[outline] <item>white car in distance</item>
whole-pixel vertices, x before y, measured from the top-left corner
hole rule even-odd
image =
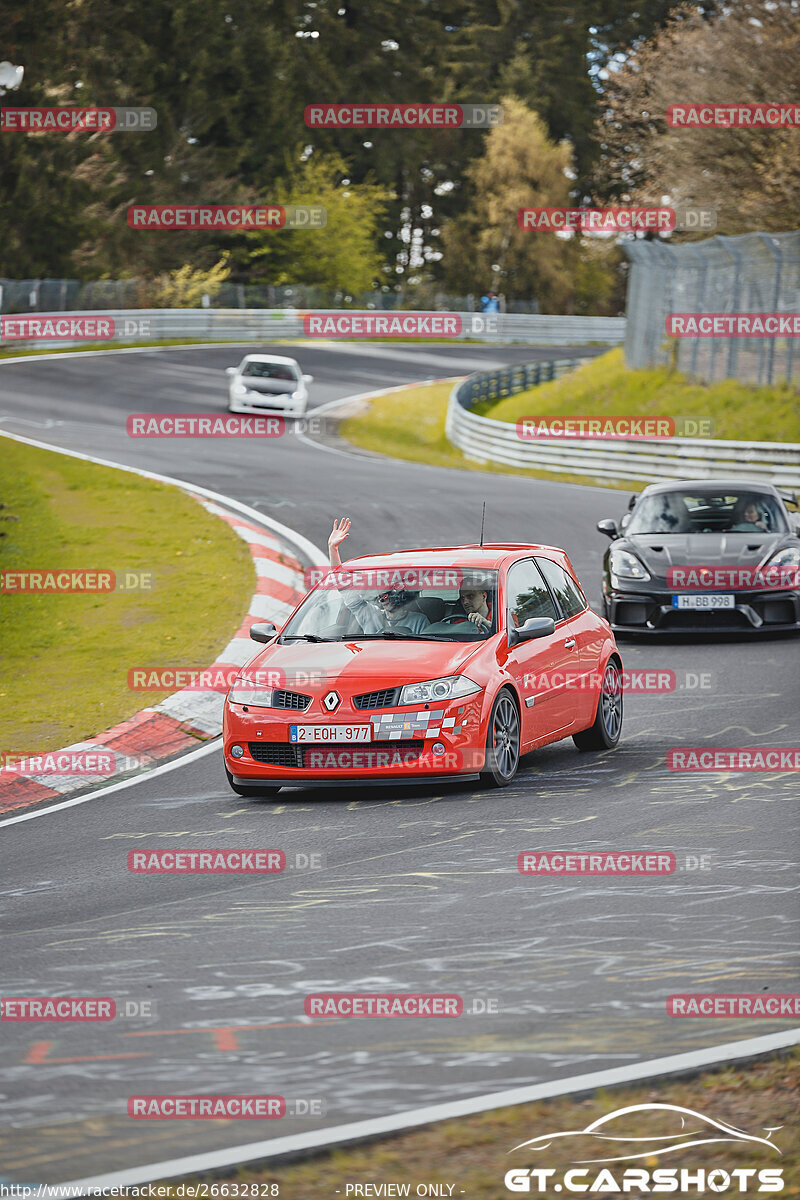
[[[303,374],[297,361],[291,358],[257,354],[251,354],[244,357],[238,367],[227,367],[226,372],[229,378],[229,401],[228,408],[229,412],[250,414],[277,413],[289,416],[302,416],[306,412],[308,401],[307,385],[314,381],[311,374]]]

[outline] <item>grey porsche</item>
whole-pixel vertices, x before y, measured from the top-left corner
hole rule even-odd
[[[800,518],[787,510],[787,503],[797,508],[797,498],[760,481],[692,480],[651,485],[632,497],[619,525],[612,519],[601,520],[596,527],[612,540],[603,558],[603,611],[615,633],[745,632],[754,633],[800,630]]]

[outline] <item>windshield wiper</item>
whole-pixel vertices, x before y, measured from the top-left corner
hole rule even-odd
[[[286,634],[281,640],[306,640],[315,643],[329,642],[333,639],[324,638],[314,634],[298,634],[290,635]]]
[[[344,640],[348,641],[381,639],[396,640],[434,640],[439,641],[443,639],[435,635],[431,635],[407,633],[401,633],[391,630],[386,630],[377,633],[348,635]]]

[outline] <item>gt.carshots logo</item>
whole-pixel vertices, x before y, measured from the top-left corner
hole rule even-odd
[[[750,1134],[735,1126],[682,1106],[660,1103],[644,1103],[618,1109],[577,1130],[545,1134],[515,1146],[509,1153],[526,1151],[538,1160],[543,1150],[567,1152],[578,1167],[566,1169],[536,1165],[513,1167],[504,1174],[505,1189],[514,1193],[633,1194],[667,1193],[692,1194],[716,1193],[779,1192],[784,1189],[783,1168],[744,1167],[735,1169],[682,1167],[623,1167],[616,1165],[627,1160],[648,1160],[712,1144],[750,1146],[754,1152],[781,1154],[779,1147],[769,1139],[781,1126],[765,1128],[766,1137]],[[594,1148],[599,1157],[588,1157]]]

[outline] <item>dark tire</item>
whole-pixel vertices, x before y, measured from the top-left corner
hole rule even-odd
[[[511,692],[504,688],[499,693],[494,702],[488,723],[485,768],[481,775],[482,782],[487,786],[500,788],[508,786],[513,780],[518,770],[520,755],[520,718],[518,709]]]
[[[605,750],[615,748],[620,741],[623,715],[623,695],[621,665],[618,659],[612,657],[606,666],[594,724],[589,728],[572,736],[577,748],[582,751]]]
[[[275,795],[279,792],[280,788],[257,784],[251,786],[241,785],[234,782],[232,775],[225,766],[225,772],[228,783],[233,792],[242,797],[255,799],[264,798]]]

